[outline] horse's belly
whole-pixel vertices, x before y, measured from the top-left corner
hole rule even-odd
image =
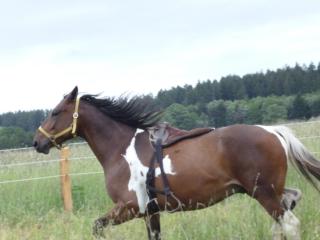
[[[168,200],[172,209],[176,209],[178,206],[178,200],[179,200],[183,209],[181,210],[190,210],[204,208],[212,205],[239,191],[240,187],[238,186],[237,182],[227,179],[224,177],[220,177],[215,178],[207,176],[197,176],[178,174],[175,176],[169,177],[170,189],[174,195],[174,197],[169,197]],[[159,198],[159,203],[164,206],[165,199],[162,195]],[[159,184],[161,189],[162,185],[163,184]]]
[[[164,156],[168,156],[171,160],[172,164],[172,170],[175,175],[168,175],[168,178],[171,190],[174,194],[181,202],[185,209],[189,209],[202,208],[206,206],[211,205],[219,201],[232,194],[230,190],[230,186],[237,185],[237,182],[230,177],[230,173],[228,169],[225,165],[226,162],[222,163],[218,144],[213,144],[215,136],[211,134],[208,134],[195,139],[184,141],[164,150]],[[157,188],[163,189],[162,181],[159,177],[156,181]],[[171,199],[169,204],[175,204],[175,201]],[[164,200],[164,197],[160,196],[160,200]]]

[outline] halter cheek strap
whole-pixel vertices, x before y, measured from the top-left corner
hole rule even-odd
[[[78,114],[79,108],[80,98],[79,96],[76,100],[74,114],[73,112],[72,118],[73,116],[73,120],[69,127],[55,134],[51,134],[46,131],[45,129],[40,126],[38,129],[41,133],[49,139],[56,148],[61,149],[61,144],[58,144],[56,141],[58,138],[67,134],[71,133],[73,137],[76,137],[77,123],[77,122],[79,116],[79,112]]]

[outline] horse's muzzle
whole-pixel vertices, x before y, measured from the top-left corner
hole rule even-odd
[[[46,142],[42,144],[36,140],[33,141],[33,146],[37,152],[45,154],[48,154],[50,150],[51,146],[49,145],[51,145],[49,141],[44,141]]]

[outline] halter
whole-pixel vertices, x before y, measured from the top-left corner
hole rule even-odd
[[[47,137],[56,148],[60,150],[62,147],[60,143],[59,145],[56,141],[56,139],[69,133],[71,133],[73,137],[76,137],[77,121],[77,120],[79,116],[78,110],[79,110],[80,97],[77,97],[75,105],[75,109],[73,115],[72,114],[73,120],[69,127],[55,134],[51,134],[46,131],[45,129],[40,126],[38,129],[41,133]]]

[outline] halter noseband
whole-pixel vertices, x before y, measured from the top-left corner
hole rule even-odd
[[[77,120],[79,116],[78,110],[79,110],[80,97],[77,97],[75,105],[75,109],[73,115],[72,114],[73,120],[69,127],[55,134],[51,134],[46,131],[45,129],[40,126],[38,129],[41,133],[47,137],[56,148],[61,149],[61,144],[58,144],[56,141],[58,138],[69,133],[70,131],[74,138],[75,136],[76,138]]]

